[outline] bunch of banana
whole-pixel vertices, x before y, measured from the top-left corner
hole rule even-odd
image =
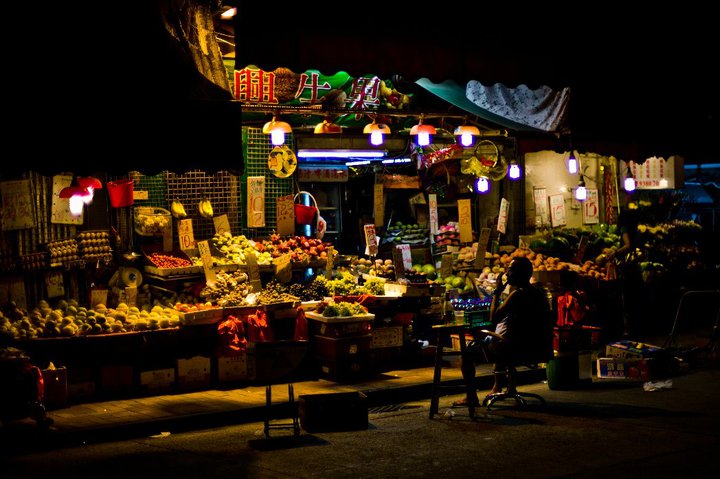
[[[207,198],[203,198],[198,205],[199,212],[202,217],[207,218],[213,218],[213,208],[211,202]]]
[[[179,219],[185,218],[188,215],[182,203],[174,199],[171,204],[171,212],[174,218]]]

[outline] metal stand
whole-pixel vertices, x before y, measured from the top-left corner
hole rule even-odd
[[[284,404],[290,411],[274,411],[272,403],[272,385],[266,385],[266,401],[264,419],[264,434],[266,438],[270,438],[270,429],[292,429],[295,436],[300,435],[300,428],[298,406],[294,398],[294,393],[293,384],[288,383],[288,402]],[[286,422],[271,424],[271,421],[278,419],[287,419],[288,417],[292,419],[291,422]]]
[[[670,333],[664,345],[663,345],[665,349],[670,349],[678,346],[675,344],[677,331],[682,308],[687,298],[705,295],[710,296],[716,296],[720,299],[720,290],[691,290],[684,293],[678,305],[674,322]],[[720,325],[720,307],[718,307],[717,313],[708,344],[703,348],[713,353],[717,348],[717,343]]]

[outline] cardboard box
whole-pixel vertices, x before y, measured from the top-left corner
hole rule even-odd
[[[42,372],[44,391],[43,402],[46,407],[50,408],[67,405],[68,395],[67,370],[65,367],[51,369],[43,369]]]
[[[633,358],[597,358],[597,374],[598,378],[623,379],[627,379],[643,381],[650,381],[653,377],[651,364],[653,359]]]
[[[68,375],[68,399],[70,400],[78,398],[86,399],[95,395],[97,389],[96,384],[95,371],[91,368],[70,368],[67,373]]]
[[[177,386],[183,389],[206,388],[210,386],[211,382],[211,361],[209,357],[200,356],[196,356],[191,358],[177,360]]]
[[[140,389],[144,392],[152,392],[169,391],[175,386],[175,368],[166,368],[164,369],[160,369],[144,371],[140,372]]]
[[[368,417],[367,396],[361,392],[346,392],[342,393],[312,394],[299,395],[299,417],[302,428],[311,433],[320,432],[364,430],[368,428]]]
[[[392,327],[382,327],[374,329],[371,334],[370,348],[373,349],[378,348],[401,347],[403,344],[403,326],[394,326]]]
[[[100,374],[100,387],[103,393],[127,395],[133,391],[133,378],[134,370],[132,365],[109,365],[101,367]]]
[[[619,358],[651,358],[660,355],[664,350],[663,348],[645,343],[627,340],[623,340],[615,342],[606,345],[605,356]]]
[[[229,382],[247,379],[247,353],[236,356],[223,356],[217,358],[217,372],[218,382]]]

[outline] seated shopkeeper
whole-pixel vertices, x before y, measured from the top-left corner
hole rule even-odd
[[[479,332],[479,337],[469,345],[474,360],[472,365],[463,365],[463,374],[475,375],[474,362],[484,360],[493,363],[493,371],[504,371],[508,365],[538,362],[538,358],[552,357],[552,339],[553,323],[547,298],[544,290],[529,283],[533,272],[532,262],[524,257],[515,257],[508,268],[506,284],[500,279],[493,295],[490,311],[490,317],[495,332]],[[494,373],[495,381],[490,394],[501,392],[502,385],[498,383],[503,375]],[[507,384],[508,392],[515,392],[515,384]],[[455,405],[462,405],[466,400],[456,401]]]

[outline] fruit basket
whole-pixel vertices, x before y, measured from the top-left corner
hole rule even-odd
[[[142,236],[161,236],[172,231],[172,226],[171,213],[163,208],[149,207],[136,207],[134,211],[134,228],[136,233]]]

